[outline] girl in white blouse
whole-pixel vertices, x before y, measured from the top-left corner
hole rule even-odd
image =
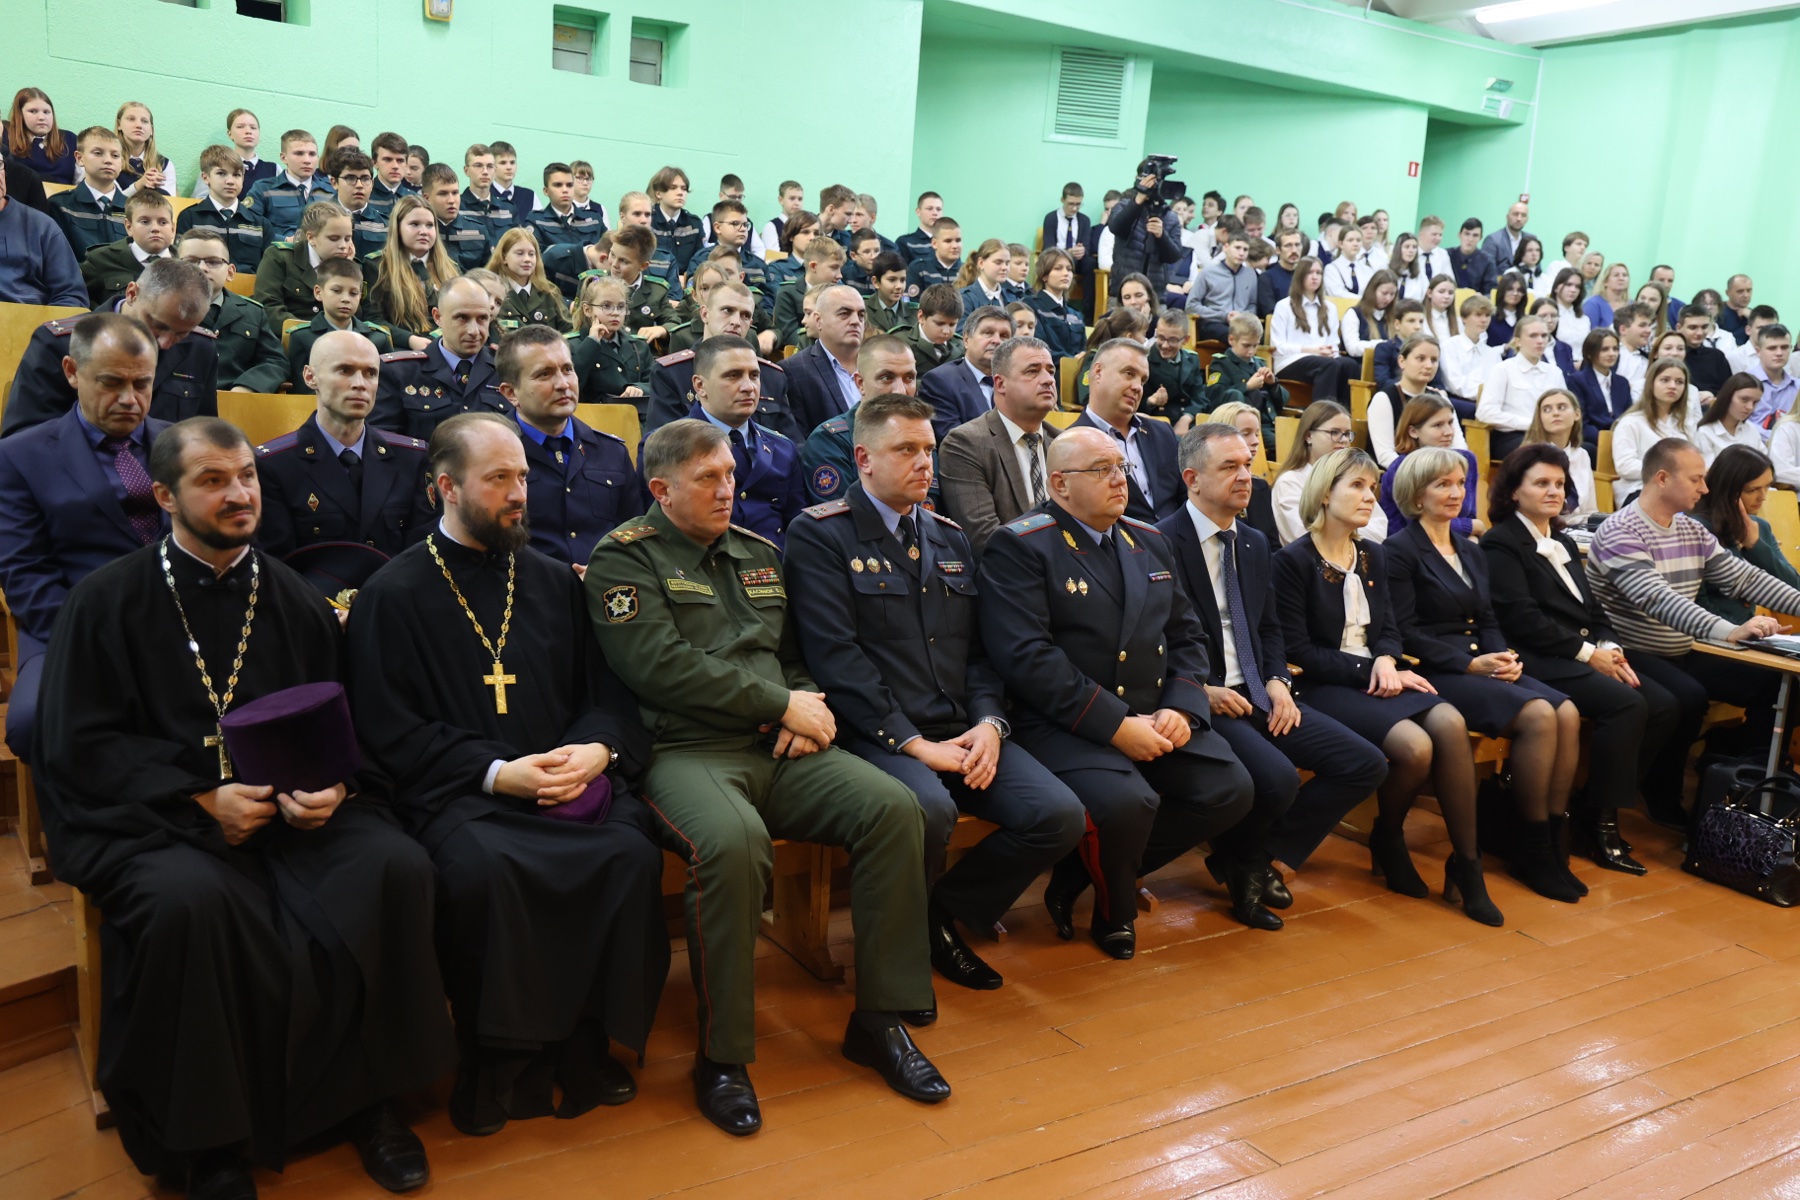
[[[1558,341],[1568,346],[1572,361],[1577,369],[1582,365],[1582,346],[1592,326],[1590,319],[1582,311],[1584,285],[1578,272],[1564,269],[1556,278],[1550,292],[1557,305],[1558,319],[1555,335]]]
[[[1367,416],[1371,454],[1385,470],[1401,455],[1395,444],[1399,419],[1413,400],[1427,393],[1439,369],[1440,349],[1435,339],[1426,334],[1407,338],[1399,351],[1400,381],[1395,389],[1376,392],[1370,401]],[[1460,422],[1456,422],[1452,447],[1467,448]]]
[[[1315,397],[1322,399],[1334,398],[1346,406],[1350,399],[1350,381],[1360,376],[1361,361],[1342,354],[1337,334],[1336,306],[1322,294],[1323,267],[1316,258],[1305,257],[1296,264],[1287,300],[1277,302],[1269,327],[1277,377],[1311,383]]]
[[[1360,360],[1366,352],[1387,338],[1387,313],[1395,301],[1399,283],[1390,271],[1383,269],[1371,276],[1357,305],[1342,315],[1341,340],[1346,353],[1354,359]]]
[[[1494,306],[1486,296],[1477,294],[1464,298],[1459,311],[1461,332],[1441,345],[1442,368],[1452,394],[1472,400],[1477,396],[1493,365],[1500,361],[1504,351],[1504,345],[1489,345],[1488,332],[1494,316]]]
[[[1644,456],[1657,441],[1672,437],[1693,439],[1694,417],[1689,406],[1689,376],[1685,363],[1672,357],[1654,360],[1648,371],[1642,396],[1613,426],[1612,450],[1614,467],[1619,477],[1615,484],[1616,508],[1623,508],[1642,488],[1642,465]]]
[[[1759,451],[1763,449],[1761,431],[1748,419],[1762,396],[1760,383],[1751,375],[1739,373],[1727,379],[1700,419],[1695,431],[1695,443],[1701,450],[1709,467],[1728,445],[1741,444]],[[1788,437],[1791,477],[1784,478],[1781,472],[1781,460],[1777,457],[1776,444],[1782,437],[1779,425],[1768,447],[1769,456],[1776,461],[1777,481],[1792,485],[1800,482],[1800,428],[1796,428]]]
[[[1333,451],[1350,447],[1354,436],[1350,414],[1344,406],[1330,400],[1320,400],[1310,405],[1301,416],[1295,442],[1272,484],[1272,502],[1278,532],[1284,545],[1297,539],[1305,533],[1307,526],[1301,515],[1301,497],[1314,465]],[[1377,506],[1368,526],[1362,532],[1365,539],[1379,543],[1386,538],[1388,525],[1386,517]]]
[[[1437,276],[1430,281],[1425,303],[1426,319],[1426,331],[1443,344],[1460,332],[1455,311],[1456,289],[1455,278],[1448,276]]]
[[[1588,515],[1597,511],[1593,465],[1583,441],[1583,424],[1579,400],[1569,389],[1558,387],[1549,390],[1539,397],[1533,420],[1523,444],[1543,442],[1553,445],[1564,451],[1568,459],[1567,483],[1572,490],[1562,515],[1572,524],[1582,524]]]
[[[1399,298],[1409,299],[1423,303],[1430,283],[1430,276],[1420,255],[1417,236],[1410,232],[1402,232],[1397,236],[1387,267],[1396,276]]]
[[[1326,296],[1352,299],[1359,298],[1375,271],[1364,257],[1361,231],[1354,226],[1347,226],[1340,234],[1337,253],[1325,270],[1324,287]]]

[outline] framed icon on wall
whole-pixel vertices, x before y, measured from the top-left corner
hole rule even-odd
[[[454,0],[423,0],[426,19],[445,22],[451,22]]]

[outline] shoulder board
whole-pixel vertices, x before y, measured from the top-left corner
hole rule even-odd
[[[696,353],[692,348],[659,357],[656,361],[658,366],[672,366],[693,359]]]
[[[377,249],[363,256],[364,263],[373,263],[380,259],[385,250]],[[288,248],[291,248],[291,244],[288,244]]]
[[[248,208],[252,206],[253,202],[253,197],[245,194],[240,202],[240,206],[244,208]]]
[[[236,293],[227,292],[226,294],[236,296],[239,301],[252,305],[260,309],[265,307],[263,303],[256,300],[252,297],[243,296]]]
[[[202,326],[198,326],[191,331],[193,335],[202,336],[206,338],[216,340],[218,336],[217,332]]]
[[[578,281],[585,281],[592,278],[598,278],[605,277],[609,274],[606,270],[598,268],[590,268],[579,273],[577,277]]]
[[[838,499],[802,509],[803,513],[817,520],[851,511],[847,500]]]
[[[269,249],[291,250],[295,248],[296,243],[290,240],[276,241]],[[380,253],[379,250],[373,253]]]
[[[386,430],[369,427],[370,431],[383,443],[393,447],[423,451],[427,449],[427,443],[423,440],[404,435]]]
[[[1056,525],[1055,517],[1047,513],[1037,513],[1016,520],[1001,527],[1010,532],[1020,535],[1033,533]]]
[[[824,421],[818,428],[834,434],[841,434],[851,432],[851,420],[847,415],[841,414]]]
[[[768,369],[772,369],[778,372],[784,373],[784,369],[781,364],[770,360],[758,357],[758,361],[761,367]]]
[[[292,431],[271,440],[257,447],[257,455],[266,456],[293,448],[298,445],[298,431]]]
[[[933,509],[926,508],[937,522],[945,525],[957,530],[961,531],[962,527],[961,525]]]
[[[618,443],[622,446],[628,446],[624,439],[615,434],[589,426],[588,431],[601,438],[611,440]]]
[[[385,363],[407,361],[421,361],[427,359],[424,351],[410,350],[392,351],[381,356],[381,361]]]
[[[732,523],[729,528],[735,532],[768,546],[779,555],[781,549],[769,539],[749,529]]]
[[[1121,516],[1119,520],[1121,524],[1129,526],[1140,531],[1161,536],[1162,532],[1153,525],[1130,517]]]
[[[621,544],[629,544],[637,540],[655,536],[659,533],[658,527],[648,523],[615,529],[606,537]]]
[[[40,328],[48,331],[52,336],[61,337],[71,335],[75,324],[79,318],[69,318],[65,317],[50,320],[43,323]]]

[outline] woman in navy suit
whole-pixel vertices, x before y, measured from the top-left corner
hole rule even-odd
[[[1445,869],[1444,897],[1453,904],[1460,895],[1467,916],[1494,927],[1504,920],[1487,896],[1477,844],[1474,766],[1465,720],[1424,677],[1398,666],[1403,647],[1390,600],[1382,548],[1357,536],[1375,511],[1379,470],[1373,459],[1356,448],[1328,453],[1315,465],[1301,496],[1301,516],[1309,531],[1288,544],[1273,558],[1274,593],[1290,661],[1301,669],[1297,696],[1384,750],[1391,768],[1378,793],[1380,812],[1369,841],[1374,870],[1398,893],[1423,898],[1429,891],[1411,863],[1402,826],[1421,786],[1431,778],[1454,847]]]
[[[1551,821],[1561,827],[1579,760],[1580,714],[1566,696],[1525,674],[1520,659],[1508,646],[1491,606],[1486,559],[1474,542],[1451,531],[1451,521],[1461,513],[1465,496],[1466,464],[1456,452],[1429,446],[1406,456],[1395,482],[1395,501],[1411,520],[1388,551],[1389,585],[1404,651],[1418,660],[1420,672],[1460,710],[1470,730],[1513,740],[1509,765],[1524,832],[1509,860],[1510,872],[1542,896],[1572,904],[1587,892],[1554,850]]]
[[[1590,456],[1597,459],[1598,432],[1608,429],[1632,404],[1630,381],[1616,370],[1620,354],[1618,335],[1612,328],[1599,327],[1588,334],[1583,347],[1583,367],[1565,377],[1569,388],[1579,400],[1583,416],[1584,442],[1588,444]]]

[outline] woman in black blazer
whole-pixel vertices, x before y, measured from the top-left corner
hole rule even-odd
[[[1602,868],[1644,874],[1618,833],[1617,811],[1632,802],[1654,756],[1642,750],[1666,743],[1677,723],[1680,709],[1673,694],[1649,676],[1640,677],[1631,667],[1589,585],[1577,546],[1559,527],[1568,467],[1563,451],[1547,444],[1528,444],[1513,452],[1495,474],[1489,506],[1490,529],[1481,541],[1491,578],[1491,597],[1503,631],[1529,673],[1568,694],[1593,725],[1587,786],[1572,802],[1571,841]],[[1680,819],[1678,779],[1671,791],[1675,818]]]
[[[1309,532],[1286,545],[1273,559],[1273,589],[1290,661],[1301,669],[1296,696],[1382,748],[1391,766],[1378,794],[1380,813],[1369,842],[1374,870],[1397,893],[1423,898],[1429,891],[1411,863],[1402,826],[1421,786],[1431,778],[1454,848],[1446,864],[1444,897],[1454,904],[1460,894],[1465,914],[1485,924],[1499,926],[1504,918],[1487,896],[1476,840],[1474,764],[1463,717],[1423,677],[1398,665],[1402,649],[1390,599],[1381,547],[1356,536],[1374,512],[1380,471],[1372,458],[1358,449],[1328,453],[1315,466],[1301,495],[1300,514]]]
[[[1560,827],[1579,762],[1580,714],[1566,696],[1524,673],[1520,658],[1510,650],[1491,607],[1485,558],[1473,542],[1452,532],[1451,521],[1463,511],[1467,466],[1458,452],[1429,446],[1407,454],[1395,478],[1395,501],[1410,523],[1388,541],[1389,584],[1404,650],[1419,661],[1419,671],[1460,710],[1472,731],[1512,739],[1509,767],[1523,822],[1523,836],[1509,858],[1510,872],[1542,896],[1572,904],[1587,892],[1559,856],[1551,822]]]

